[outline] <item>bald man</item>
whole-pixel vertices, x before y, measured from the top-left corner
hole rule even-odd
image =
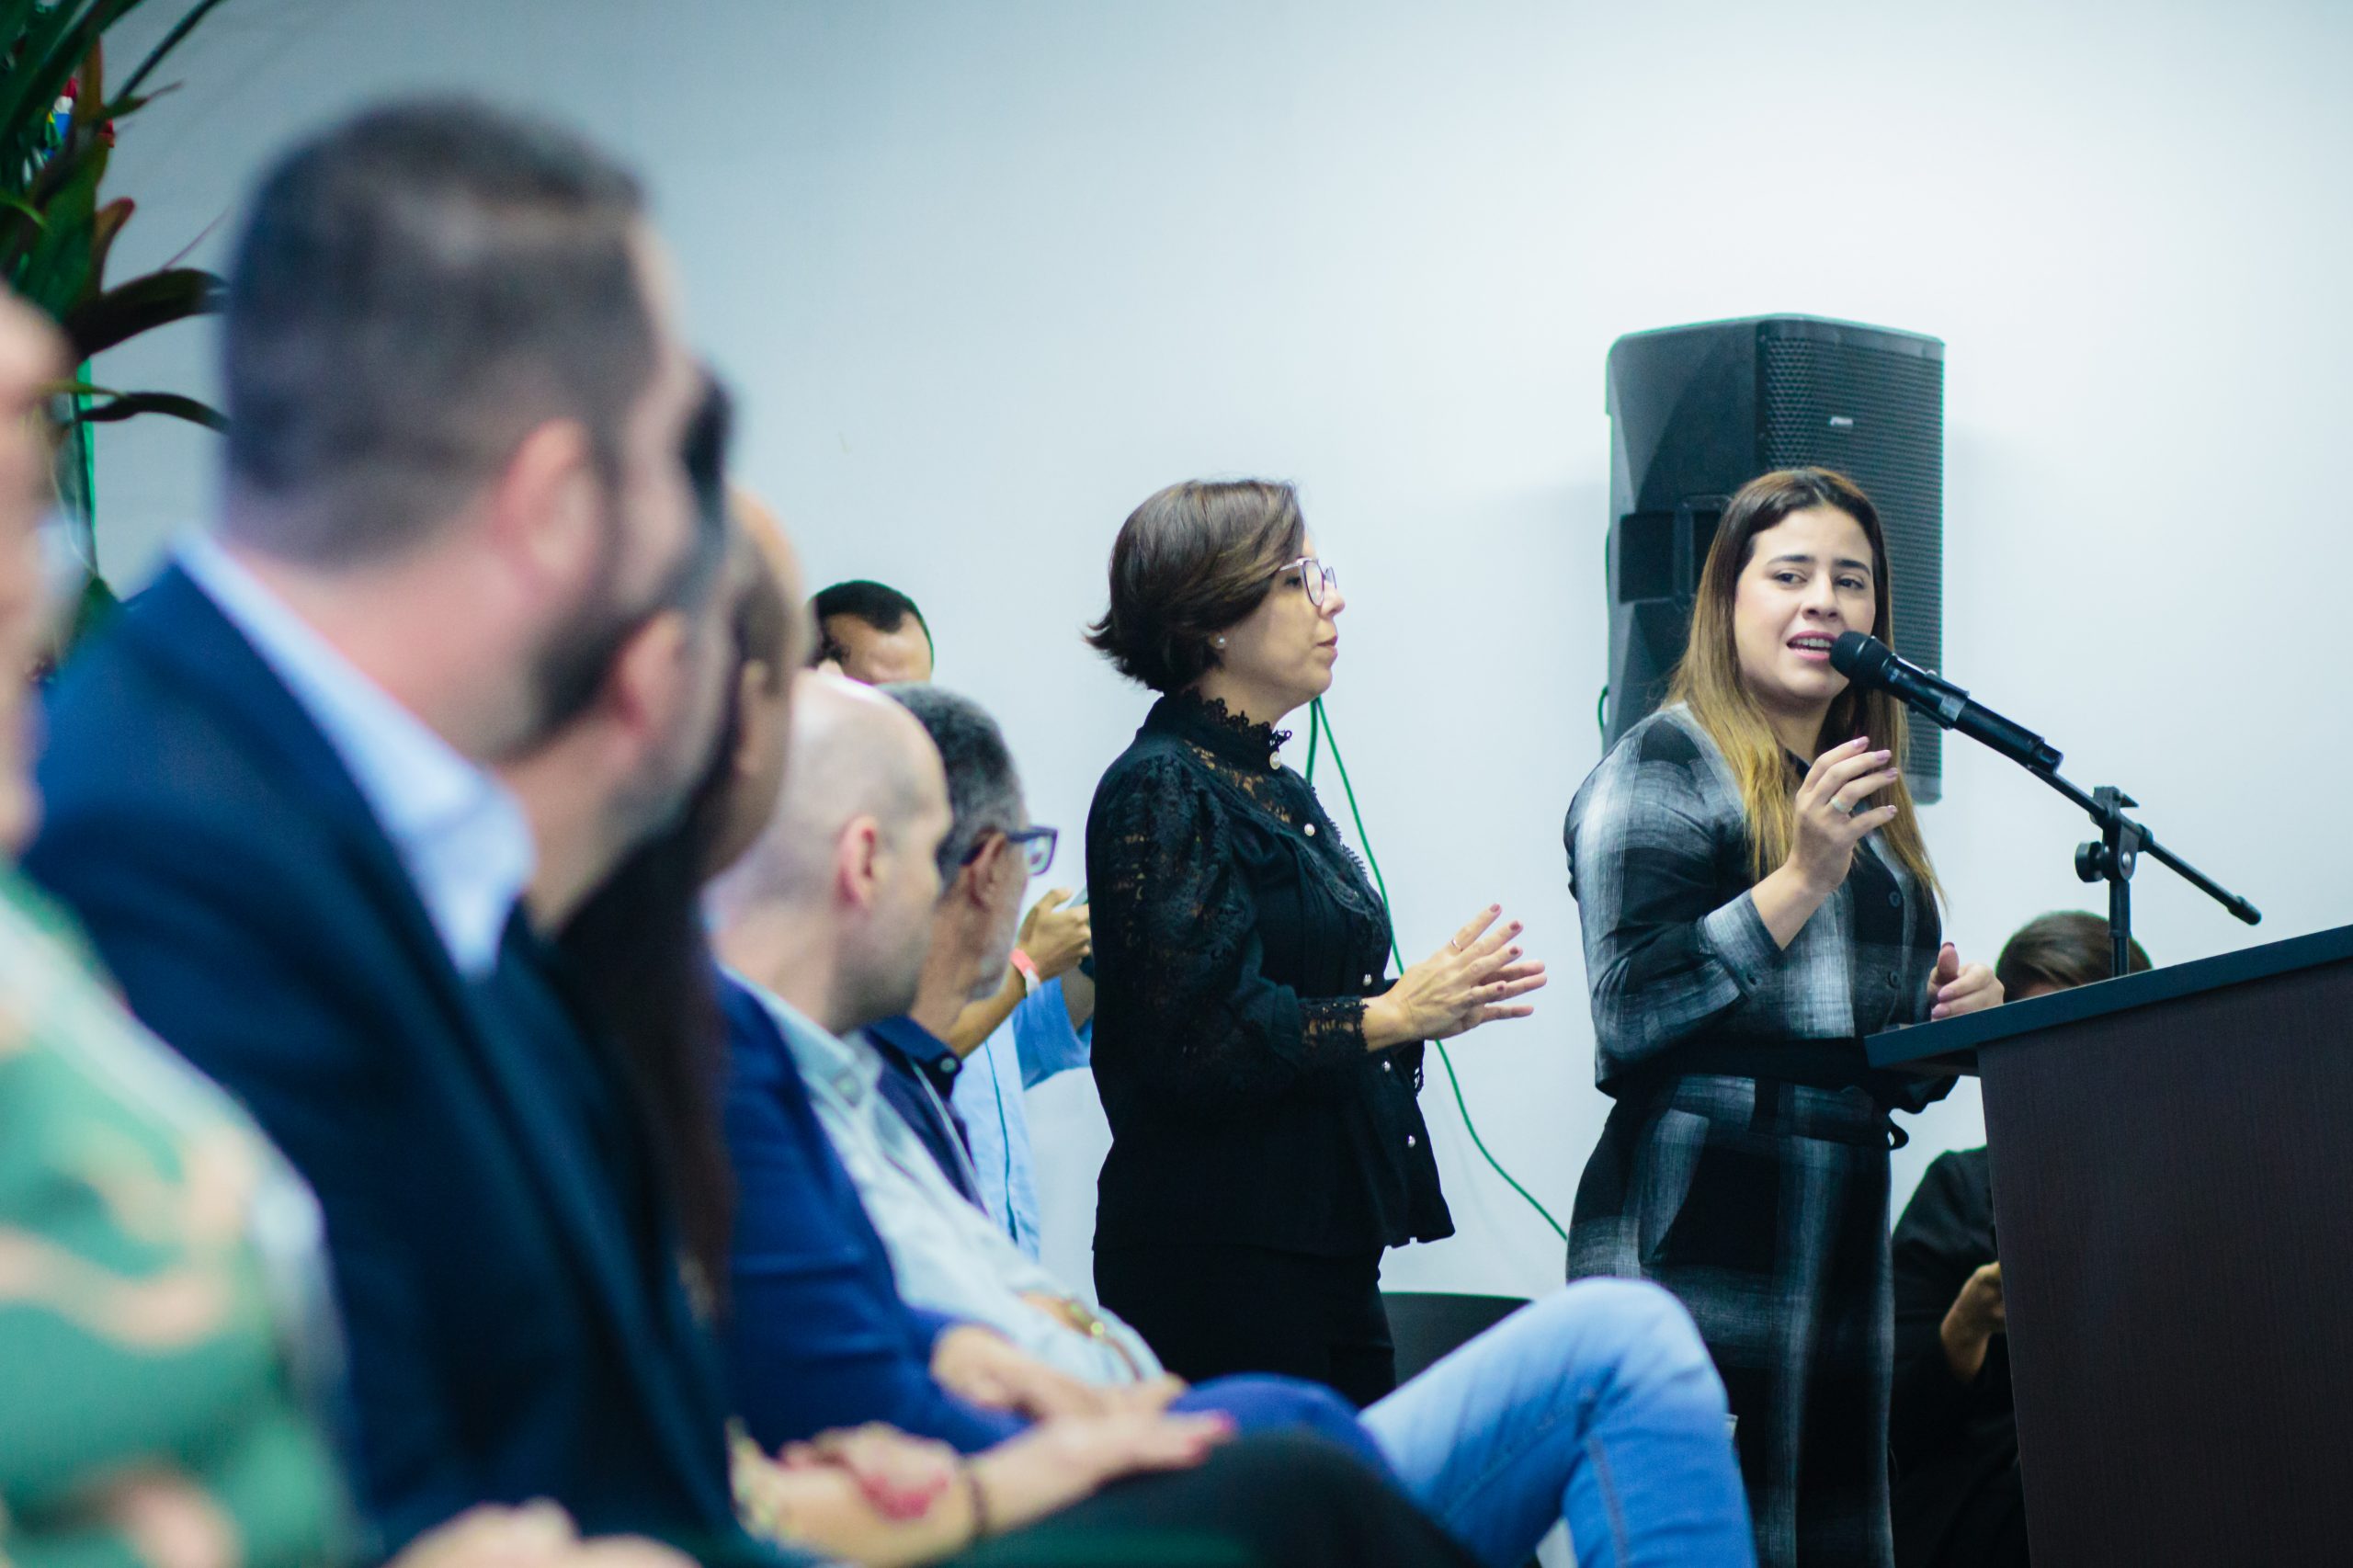
[[[732,968],[771,991],[789,992],[818,1028],[839,1032],[911,1006],[920,981],[926,949],[907,934],[926,932],[941,884],[935,856],[951,824],[944,770],[922,726],[896,702],[840,677],[809,671],[795,677],[790,745],[801,756],[824,762],[791,770],[773,817],[751,850],[711,888],[721,956]]]

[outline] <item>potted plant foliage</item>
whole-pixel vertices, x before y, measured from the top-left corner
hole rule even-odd
[[[95,562],[95,489],[88,427],[95,423],[157,414],[222,428],[222,415],[195,398],[163,391],[117,391],[90,383],[85,367],[92,357],[150,330],[219,309],[221,281],[201,269],[174,265],[119,282],[107,278],[108,256],[135,210],[131,199],[101,192],[119,125],[167,88],[148,87],[154,71],[222,0],[198,0],[117,88],[109,92],[104,71],[104,35],[143,0],[0,0],[0,272],[12,290],[59,324],[83,372],[59,388],[50,406],[61,515],[69,532],[67,545],[85,566]],[[77,628],[112,601],[93,570],[88,573]]]

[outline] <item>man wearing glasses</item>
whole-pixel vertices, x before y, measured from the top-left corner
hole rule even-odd
[[[983,1212],[990,1211],[963,1124],[949,1099],[965,1054],[950,1042],[966,1006],[996,994],[1003,976],[1017,971],[1034,987],[1035,965],[1021,965],[1014,947],[1022,901],[1031,880],[1050,866],[1056,847],[1056,829],[1029,824],[1017,777],[998,728],[974,704],[927,685],[909,683],[881,687],[915,716],[939,751],[947,775],[954,825],[938,851],[941,893],[933,915],[930,945],[915,1002],[908,1013],[869,1025],[864,1031],[884,1064],[880,1091],[915,1132],[958,1192]]]
[[[995,965],[955,1008],[943,1006],[944,986],[929,990],[930,1005],[871,1031],[888,1066],[885,1093],[923,1138],[960,1191],[984,1210],[1015,1244],[1033,1261],[1041,1255],[1041,1213],[1024,1093],[1056,1074],[1091,1065],[1094,993],[1089,909],[1063,886],[1047,892],[1029,907],[1009,953],[996,950]],[[915,599],[890,585],[859,579],[834,585],[810,600],[811,618],[822,631],[812,663],[863,685],[888,686],[894,695],[921,690],[932,678],[934,651],[929,627]],[[1028,858],[1031,878],[1043,874],[1054,856],[1054,831],[998,825]],[[984,833],[961,850],[978,857],[992,840]],[[942,885],[954,883],[959,861],[942,865]]]

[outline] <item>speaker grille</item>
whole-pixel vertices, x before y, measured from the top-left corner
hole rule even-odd
[[[1853,478],[1879,507],[1890,555],[1894,628],[1892,644],[1903,657],[1934,670],[1941,665],[1942,361],[1936,358],[1807,337],[1764,337],[1758,372],[1765,468],[1771,470],[1802,466],[1830,467]],[[1909,782],[1923,801],[1940,798],[1942,731],[1927,722],[1910,726]]]

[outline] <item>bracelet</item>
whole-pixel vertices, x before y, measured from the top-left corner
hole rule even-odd
[[[972,1525],[972,1542],[976,1543],[988,1538],[992,1532],[992,1526],[984,1491],[975,1466],[969,1460],[961,1467],[960,1471],[969,1506]]]
[[[1035,961],[1023,950],[1017,947],[1011,951],[1010,963],[1022,976],[1026,996],[1034,995],[1041,985],[1042,980]]]

